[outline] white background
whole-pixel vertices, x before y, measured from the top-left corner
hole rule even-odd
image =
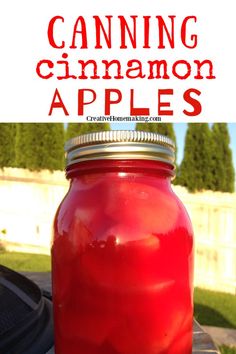
[[[139,1],[104,1],[60,1],[56,0],[46,1],[14,0],[0,3],[0,36],[1,41],[0,64],[0,121],[43,122],[61,121],[65,122],[72,121],[77,122],[85,120],[77,115],[77,92],[79,88],[90,88],[95,90],[98,96],[96,102],[85,109],[85,115],[104,115],[104,88],[116,88],[121,90],[123,94],[122,103],[115,105],[111,115],[129,115],[129,88],[135,88],[135,101],[139,107],[150,107],[150,115],[157,116],[157,88],[174,88],[174,95],[170,102],[175,115],[171,117],[163,116],[163,121],[182,122],[224,122],[236,122],[236,116],[235,112],[236,54],[235,25],[233,0],[217,1],[191,1],[187,0]],[[150,60],[165,59],[170,62],[181,59],[191,62],[195,59],[203,60],[208,59],[213,61],[216,80],[179,80],[175,78],[171,80],[148,80],[144,79],[126,80],[63,80],[59,82],[56,78],[43,80],[38,77],[35,70],[37,62],[43,59],[60,60],[63,52],[68,52],[70,61],[74,63],[78,60],[94,59],[98,61],[105,59],[118,59],[124,63],[130,59]],[[140,19],[139,30],[141,30],[142,15],[152,16],[153,21],[151,49],[134,49],[120,50],[119,45],[116,19],[118,15],[126,16],[128,21],[129,15],[138,15]],[[70,45],[74,24],[78,16],[84,16],[87,24],[89,50],[52,49],[48,43],[47,32],[49,20],[56,15],[64,16],[65,20],[64,24],[58,22],[57,40],[65,40],[68,47]],[[176,15],[176,49],[158,50],[155,45],[157,38],[154,30],[155,16],[160,15],[166,19],[168,15]],[[92,15],[113,15],[114,25],[113,49],[94,50],[94,31]],[[198,34],[198,45],[196,49],[187,49],[180,44],[179,33],[180,24],[183,17],[191,15],[197,16],[198,20],[197,24],[193,24],[190,32]],[[182,111],[189,108],[182,98],[183,91],[191,87],[199,89],[202,93],[200,99],[203,109],[202,114],[195,117],[186,117]],[[62,110],[54,110],[52,116],[48,116],[51,101],[56,87],[58,88],[68,111],[71,116],[64,116]]]

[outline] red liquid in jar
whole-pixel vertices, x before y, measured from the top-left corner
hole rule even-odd
[[[193,246],[191,225],[183,205],[171,190],[169,179],[162,170],[165,164],[151,161],[136,161],[132,163],[132,168],[121,166],[118,161],[92,162],[94,169],[86,173],[86,166],[91,166],[91,162],[83,163],[80,173],[72,176],[71,188],[57,212],[54,229],[54,241],[52,249],[53,265],[53,290],[55,325],[55,342],[56,354],[192,354],[192,318],[193,314],[192,279]]]

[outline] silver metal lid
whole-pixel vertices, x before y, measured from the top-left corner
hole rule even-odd
[[[157,160],[174,165],[175,155],[175,145],[173,141],[166,136],[157,133],[140,131],[122,130],[118,130],[116,131],[107,131],[95,132],[81,135],[70,140],[65,144],[66,158],[67,166],[84,161],[90,160],[109,159],[136,159]]]

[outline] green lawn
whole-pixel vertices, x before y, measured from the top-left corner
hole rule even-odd
[[[202,289],[196,288],[194,293],[195,313],[195,317],[200,324],[230,328],[236,328],[236,296],[234,295],[218,292],[211,291]]]
[[[222,345],[224,346],[220,346],[220,350],[221,354],[236,354],[236,348],[232,348]]]
[[[51,260],[50,256],[45,255],[31,254],[24,253],[8,252],[0,252],[0,264],[4,265],[14,270],[19,271],[45,272],[47,272],[51,270]]]

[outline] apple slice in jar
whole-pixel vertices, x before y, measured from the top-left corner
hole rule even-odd
[[[113,315],[105,312],[83,311],[76,311],[71,304],[71,309],[66,308],[60,313],[59,320],[59,332],[61,337],[67,340],[80,340],[99,346],[105,341],[108,336],[108,334],[112,331],[116,324],[116,320]],[[65,332],[65,323],[67,329]]]
[[[173,228],[176,223],[179,213],[179,208],[174,197],[171,194],[161,190],[152,185],[140,182],[140,183],[123,179],[125,180],[120,181],[109,187],[108,194],[109,192],[109,198],[107,198],[107,204],[104,212],[118,222],[122,221],[126,225],[136,225],[137,229],[158,233],[165,233],[173,229]],[[131,234],[129,238],[133,238]]]
[[[129,292],[129,289],[137,290],[151,287],[157,282],[157,273],[159,273],[159,280],[164,269],[157,272],[158,256],[160,244],[157,236],[151,235],[145,238],[135,241],[128,242],[121,244],[123,236],[125,240],[126,234],[129,230],[124,225],[119,224],[107,231],[118,236],[109,236],[106,241],[99,241],[81,255],[80,266],[80,270],[83,274],[85,281],[89,282],[102,289],[120,292]],[[81,278],[81,275],[77,272],[75,267],[75,271]]]
[[[173,290],[171,296],[170,292],[164,299],[161,294],[156,296],[156,301],[142,308],[137,311],[125,316],[119,324],[113,331],[109,337],[110,342],[118,352],[128,354],[156,354],[169,353],[168,349],[176,336],[178,336],[180,327],[184,320],[186,312],[185,311],[184,306],[178,306],[173,299]]]

